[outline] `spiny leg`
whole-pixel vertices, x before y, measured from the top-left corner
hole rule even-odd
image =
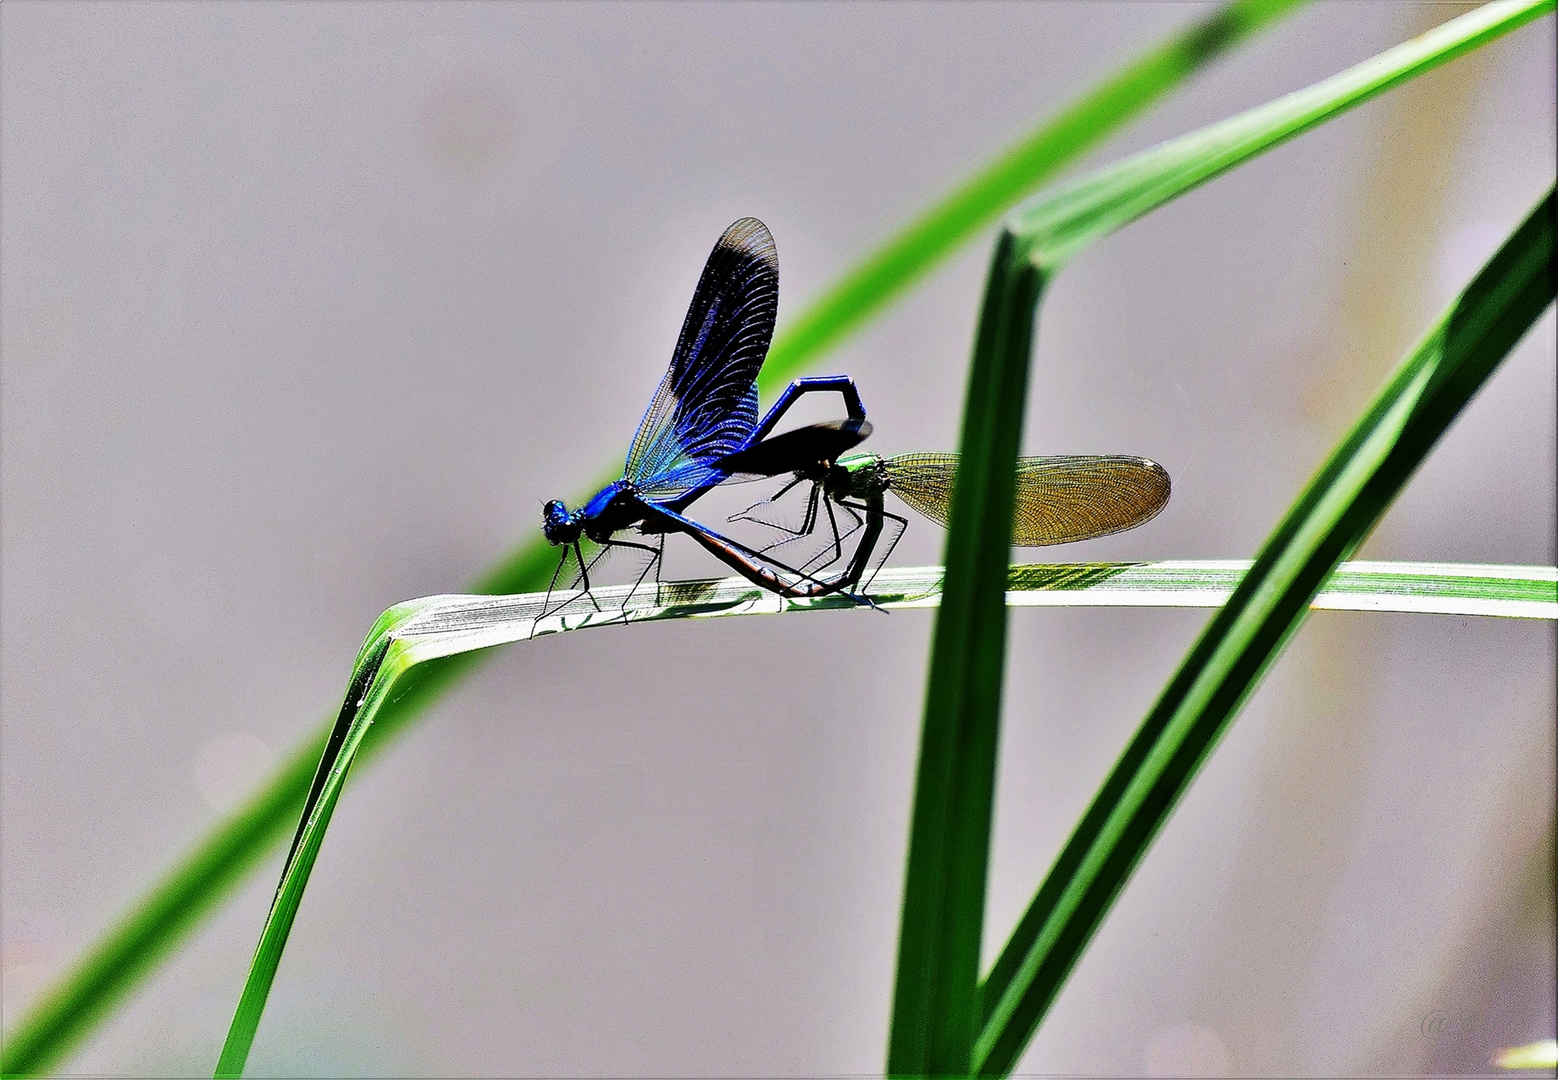
[[[702,544],[709,552],[759,585],[786,597],[795,598],[803,595],[818,596],[841,592],[849,596],[846,583],[825,581],[803,569],[793,566],[731,538],[712,533],[693,522],[671,512],[666,515],[680,525],[680,529]],[[810,594],[796,594],[783,591],[782,583],[757,581],[732,560],[738,560],[751,568],[760,563],[767,564],[763,572],[772,574],[768,567],[818,587],[818,591]],[[718,542],[711,546],[710,540]]]
[[[563,545],[560,561],[551,578],[540,609],[533,621],[530,636],[533,640],[536,627],[541,619],[551,613],[550,598],[555,588],[558,579],[567,561],[571,548]],[[559,609],[567,603],[565,601],[559,604]]]
[[[659,537],[653,562],[655,570],[654,582],[655,588],[654,603],[657,608],[661,605],[662,577],[664,566],[664,559],[663,559],[666,534],[662,533]]]
[[[819,594],[837,593],[859,602],[866,602],[849,590],[849,582],[841,581],[831,584],[825,582],[806,567],[796,567],[783,562],[765,553],[745,549],[746,553],[769,564],[781,572],[792,575],[801,581],[821,586],[826,586],[825,591]]]
[[[765,523],[778,530],[790,534],[784,538],[765,546],[760,550],[765,554],[780,547],[812,534],[816,527],[818,505],[822,490],[821,485],[815,482],[808,496],[807,508],[800,527],[794,530],[784,526],[771,523]]]
[[[811,499],[819,499],[828,517],[833,538],[832,555],[819,565],[817,561],[829,555],[828,547],[797,567],[782,562],[771,555],[771,551],[815,530],[817,513],[815,500],[809,505],[807,520],[797,534],[758,551],[730,542],[755,558],[759,558],[781,571],[795,576],[801,580],[820,585],[825,584],[816,574],[843,557],[842,542],[863,527],[866,521],[852,510],[851,504],[839,501],[854,522],[849,529],[841,533],[830,501],[822,492],[822,484],[814,483]],[[868,597],[851,592],[849,586],[858,582],[858,577],[851,581],[846,575],[826,590],[837,593],[866,606],[876,606]],[[863,510],[871,509],[861,504],[856,504]]]
[[[840,578],[841,584],[851,584],[860,588],[859,592],[845,593],[858,603],[876,610],[882,610],[868,594],[861,582],[873,551],[879,539],[883,517],[890,516],[901,521],[896,515],[887,515],[878,496],[870,502],[851,502],[843,498],[837,500],[838,504],[856,522],[845,535],[845,539],[864,527],[865,533],[858,542],[849,566]],[[864,517],[856,513],[857,509],[863,513]]]
[[[853,511],[849,511],[856,524],[841,535],[829,500],[824,496],[821,501],[828,515],[837,553],[820,565],[814,565],[818,559],[828,554],[827,548],[800,566],[791,566],[775,558],[769,553],[775,545],[765,548],[761,552],[745,549],[748,553],[769,563],[778,570],[793,575],[802,581],[820,585],[826,584],[816,575],[842,557],[842,541],[862,527],[863,522]],[[851,581],[846,574],[828,587],[825,593],[837,593],[865,606],[876,606],[869,598],[851,591],[850,586],[857,583],[858,579]],[[781,543],[787,543],[799,537],[792,537]],[[814,489],[814,493],[821,490],[820,484]],[[815,529],[815,518],[811,525]]]
[[[884,519],[889,519],[897,524],[897,530],[888,545],[886,551],[876,563],[865,583],[865,588],[868,588],[890,557],[897,544],[901,539],[907,528],[908,518],[885,511],[882,512]]]
[[[757,507],[772,504],[796,486],[803,482],[805,478],[798,475],[767,498],[757,501],[746,508],[728,517],[726,521],[731,522],[739,520],[749,520],[778,529],[785,527],[762,519],[750,516]]]
[[[651,569],[660,565],[663,559],[664,534],[661,534],[658,546],[652,546],[625,541],[611,541],[611,546],[631,548],[648,552],[651,557],[623,600],[623,622],[627,621],[629,604]],[[655,582],[656,586],[655,604],[658,605],[660,579],[657,571]]]
[[[792,539],[810,532],[815,506],[816,493],[815,488],[809,498],[807,516],[798,530],[793,530],[783,524],[755,516],[752,512],[760,506],[772,504],[799,484],[806,481],[806,477],[798,475],[794,479],[782,487],[772,495],[727,518],[729,522],[747,520],[789,534]]]
[[[609,543],[601,545],[601,550],[586,566],[579,541],[575,540],[573,546],[574,551],[580,567],[580,574],[575,584],[582,581],[583,590],[598,613],[601,609],[593,594],[589,579],[588,572],[609,550]]]
[[[897,529],[881,557],[875,561],[875,566],[865,578],[862,587],[862,593],[866,590],[883,567],[907,529],[908,518],[880,509],[881,518],[893,521],[897,525]],[[847,509],[856,509],[871,512],[871,507],[862,503],[853,504],[840,502]]]
[[[650,517],[657,528],[685,533],[711,554],[754,584],[788,599],[812,599],[834,594],[843,595],[855,603],[870,605],[870,600],[848,590],[860,579],[859,564],[865,560],[859,554],[849,570],[833,579],[825,580],[797,567],[791,566],[738,541],[714,532],[667,506],[650,504]],[[873,528],[864,539],[860,551],[869,552],[880,525],[873,519]],[[797,582],[784,582],[778,574],[793,575]]]
[[[845,531],[840,533],[837,520],[832,508],[832,502],[825,500],[824,507],[827,511],[833,534],[833,555],[825,562],[813,565],[827,553],[826,548],[802,566],[808,569],[823,569],[832,565],[843,557],[842,544],[864,526],[865,520],[852,509],[850,504],[840,501],[839,506],[847,512],[854,523]]]
[[[824,497],[822,505],[828,519],[832,535],[831,556],[829,547],[825,546],[801,565],[806,571],[819,571],[830,567],[842,557],[842,538],[839,531],[837,519],[832,509],[831,500]]]

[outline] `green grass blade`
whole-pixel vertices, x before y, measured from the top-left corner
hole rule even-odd
[[[1012,529],[1016,458],[1019,450],[1036,308],[1045,281],[1040,271],[1019,253],[1014,235],[1005,231],[997,243],[976,337],[948,532],[946,585],[933,639],[911,825],[886,1071],[893,1076],[965,1076],[978,1020],[977,991],[1006,637],[1005,591]]]
[[[1239,42],[1303,2],[1299,0],[1234,0],[1165,42],[1068,105],[889,239],[780,330],[764,369],[764,395],[810,367],[823,353],[861,326],[1013,204]],[[0,1071],[7,1075],[44,1073],[55,1067],[112,1013],[124,996],[159,964],[284,838],[308,795],[329,723],[302,741],[254,797],[216,827],[112,928],[22,1017],[0,1052]],[[411,687],[380,713],[359,751],[359,763],[370,758],[473,666],[473,655],[418,669]],[[553,565],[550,549],[537,538],[515,548],[476,579],[471,588],[484,593],[513,593],[542,586]]]
[[[1495,0],[1334,76],[1061,185],[1013,210],[1009,228],[1035,245],[1034,258],[1050,270],[1058,267],[1087,245],[1224,172],[1384,92],[1555,10],[1554,0]]]
[[[779,333],[765,363],[761,385],[765,398],[796,376],[815,355],[839,343],[975,235],[995,222],[1003,211],[1034,190],[1211,61],[1299,5],[1305,0],[1240,0],[1213,11],[1142,56],[1032,131],[916,219],[844,276]]]
[[[1400,83],[1498,37],[1553,8],[1551,0],[1493,3],[1319,83],[1081,178],[1014,211],[996,246],[975,342],[962,428],[961,458],[949,524],[946,589],[932,647],[908,854],[887,1067],[889,1075],[964,1075],[990,1058],[998,1071],[1011,1067],[980,1030],[978,974],[998,742],[1006,626],[1004,575],[1011,532],[1014,467],[1021,436],[1037,304],[1048,279],[1082,248],[1197,186]]]
[[[837,594],[811,598],[784,598],[736,576],[662,583],[657,593],[651,586],[602,585],[592,590],[593,603],[582,594],[552,594],[549,612],[541,618],[546,592],[509,595],[461,594],[427,597],[391,608],[388,634],[371,636],[362,656],[369,659],[374,643],[393,642],[408,661],[395,687],[396,698],[435,665],[493,647],[568,632],[632,623],[823,611],[866,611],[858,601]],[[1558,620],[1558,567],[1357,561],[1339,564],[1311,601],[1312,609]],[[1015,564],[1007,568],[1005,604],[1009,607],[1090,607],[1219,608],[1229,601],[1255,563],[1249,560],[1170,560],[1149,562]],[[886,610],[936,609],[942,605],[946,571],[940,566],[883,568],[868,589],[873,606]],[[357,676],[360,682],[367,659],[358,661]]]
[[[631,623],[834,610],[863,611],[861,604],[847,597],[783,598],[736,577],[667,582],[656,593],[650,587],[600,586],[591,593],[600,610],[578,593],[558,608],[559,593],[552,594],[551,612],[539,619],[546,592],[500,596],[481,594],[434,596],[396,606],[392,640],[406,649],[411,663],[396,690],[397,695],[433,661],[447,661],[480,650],[559,633]],[[1558,620],[1558,567],[1359,561],[1338,565],[1310,603],[1315,610],[1361,610],[1427,614]],[[1007,569],[1006,604],[1010,607],[1221,607],[1232,596],[1254,564],[1249,560],[1171,560],[1150,562],[1014,564]],[[941,605],[946,572],[942,566],[884,568],[868,589],[873,606],[886,610],[934,609]],[[412,618],[399,614],[414,607]]]
[[[387,715],[386,703],[414,686],[429,671],[497,646],[558,633],[636,622],[830,610],[861,610],[857,602],[838,596],[803,599],[783,599],[738,577],[668,583],[659,589],[606,586],[594,591],[595,605],[578,593],[559,610],[556,597],[538,592],[512,596],[468,595],[430,597],[396,606],[380,618],[360,653],[316,791],[277,894],[217,1070],[219,1076],[239,1075],[252,1042],[290,930],[342,784],[376,719]],[[1394,563],[1355,563],[1337,568],[1311,606],[1558,620],[1558,568]],[[1008,606],[1221,606],[1234,591],[1252,564],[1238,561],[1185,561],[1181,562],[1025,564],[1006,569]],[[874,604],[883,609],[935,608],[942,602],[943,567],[883,569],[870,589]]]
[[[366,684],[375,648],[395,647],[404,664],[397,672],[396,699],[435,665],[495,647],[560,633],[634,623],[823,611],[866,611],[857,600],[835,594],[810,598],[786,598],[735,577],[665,582],[660,587],[611,585],[574,595],[538,592],[511,595],[459,594],[424,597],[392,608],[368,640],[354,670],[354,683]],[[1558,620],[1558,566],[1356,561],[1339,565],[1310,602],[1314,610],[1361,610],[1424,614]],[[1094,607],[1219,608],[1229,600],[1255,564],[1249,560],[1170,560],[1149,562],[1014,564],[1006,569],[1007,607]],[[873,606],[886,611],[940,608],[946,579],[943,566],[883,568],[868,591]]]
[[[1340,564],[1310,602],[1311,609],[1558,619],[1558,568],[1538,567],[1357,561]],[[1006,600],[1009,607],[1075,606],[1219,607],[1228,601],[1254,563],[1247,560],[1210,560],[1120,564],[1030,564],[1011,567]],[[924,606],[905,599],[882,606]],[[899,587],[914,588],[911,578]]]
[[[404,657],[391,638],[392,627],[376,628],[359,659],[320,766],[304,818],[295,839],[214,1074],[219,1077],[236,1077],[241,1075],[299,905],[333,811],[358,748],[397,675],[405,669]]]
[[[1012,1069],[1099,923],[1203,762],[1262,675],[1302,621],[1312,597],[1337,565],[1370,531],[1442,434],[1553,298],[1558,285],[1554,262],[1558,206],[1551,190],[1399,367],[1284,518],[1225,607],[1215,616],[1126,749],[1058,858],[983,985],[984,1022],[973,1064],[981,1075],[1004,1075]]]

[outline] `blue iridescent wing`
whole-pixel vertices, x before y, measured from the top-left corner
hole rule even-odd
[[[628,455],[624,476],[644,495],[661,499],[692,488],[714,478],[714,461],[743,447],[752,434],[759,418],[756,379],[769,347],[777,313],[778,263],[774,240],[763,222],[751,217],[738,220],[725,231],[709,256],[693,297],[669,368],[639,426]]]

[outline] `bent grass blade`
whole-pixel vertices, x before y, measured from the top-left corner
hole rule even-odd
[[[624,586],[599,587],[593,592],[599,611],[581,593],[541,617],[547,594],[438,596],[398,605],[382,615],[359,655],[330,751],[319,761],[319,781],[279,887],[218,1067],[217,1076],[240,1076],[315,859],[350,766],[375,718],[417,665],[552,634],[638,622],[827,610],[860,610],[856,601],[836,596],[805,599],[784,599],[739,577],[662,583],[659,607],[630,605],[631,590]],[[1365,562],[1340,566],[1314,600],[1313,607],[1558,620],[1558,568]],[[1025,564],[1009,567],[1007,601],[1010,606],[1104,606],[1217,607],[1233,593],[1252,564],[1235,561]],[[883,609],[936,608],[941,601],[944,570],[940,567],[882,569],[870,593],[874,602]]]
[[[1306,0],[1234,0],[1171,37],[1061,109],[886,240],[792,320],[780,326],[759,386],[766,397],[888,306],[1008,208],[1219,57],[1302,4]],[[0,1050],[0,1074],[44,1073],[58,1064],[112,1013],[124,996],[159,964],[283,839],[310,789],[315,764],[331,729],[328,723],[300,743],[259,791],[165,874],[19,1021]],[[468,670],[474,661],[469,657],[421,668],[415,685],[384,710],[359,751],[359,762],[371,758]],[[534,540],[517,546],[473,582],[472,590],[495,595],[543,587],[555,561],[546,544]]]

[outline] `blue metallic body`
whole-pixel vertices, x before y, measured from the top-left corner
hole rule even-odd
[[[824,581],[723,536],[683,515],[687,507],[710,489],[738,475],[777,475],[822,465],[867,437],[870,429],[858,391],[847,375],[795,379],[759,423],[756,381],[771,338],[777,306],[777,256],[769,230],[755,219],[745,217],[728,228],[711,254],[696,289],[672,361],[636,432],[622,478],[604,487],[576,511],[553,499],[543,507],[543,528],[549,542],[565,549],[559,574],[570,550],[578,560],[584,590],[589,590],[588,570],[580,546],[581,536],[599,545],[640,548],[659,558],[659,548],[615,538],[628,527],[646,535],[685,534],[752,582],[790,597],[845,591],[859,578],[845,573]],[[839,391],[849,419],[765,440],[782,417],[805,393]]]

